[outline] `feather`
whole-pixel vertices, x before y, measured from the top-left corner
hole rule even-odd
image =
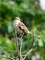
[[[28,34],[28,30],[26,26],[21,22],[19,22],[18,25],[19,29],[22,30],[22,31],[25,35]]]

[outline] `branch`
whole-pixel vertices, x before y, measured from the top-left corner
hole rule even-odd
[[[34,35],[33,38],[32,43],[30,49],[33,47],[34,39]],[[35,29],[34,31],[33,29],[32,33],[34,34]]]
[[[24,58],[21,53],[23,52],[21,52],[22,48],[22,37],[24,36],[18,37],[16,32],[15,31],[16,37],[15,35],[16,41],[15,40],[14,43],[15,45],[15,41],[17,45],[16,46],[19,58],[19,60],[25,60],[25,59],[32,51],[36,49],[37,48],[34,49],[32,48],[34,40],[34,36],[38,38],[41,38],[35,35],[33,34],[35,33],[29,33],[33,35],[33,39],[32,43],[31,48],[24,56]],[[20,47],[18,44],[20,41]]]
[[[21,55],[22,51],[21,53],[22,47],[22,37],[24,36],[22,36],[19,38],[18,39],[20,43],[19,50],[18,56],[19,54],[19,60],[23,60],[22,53]]]
[[[41,38],[38,36],[37,36],[31,32],[30,33],[30,34],[39,39]]]
[[[13,58],[8,55],[7,54],[0,45],[0,48],[2,51],[7,57],[8,58],[14,60],[14,58]]]
[[[1,55],[0,56],[1,58],[5,58],[9,59],[11,58]]]
[[[31,49],[25,54],[24,59],[25,60],[25,59],[31,52],[37,48],[37,46],[35,49]]]
[[[18,40],[16,29],[15,31],[15,36],[13,37],[15,37],[14,41],[14,45],[16,50],[18,53],[19,55],[19,49],[18,42],[19,38]]]
[[[0,55],[1,58],[5,58],[9,59],[11,58],[5,57],[7,56]],[[19,58],[17,57],[13,57],[14,59],[12,60]]]
[[[20,60],[24,60],[22,58],[21,49],[22,51],[22,37],[20,40]]]

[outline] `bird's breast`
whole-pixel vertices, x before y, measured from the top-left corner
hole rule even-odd
[[[20,21],[16,20],[14,20],[13,24],[14,28],[18,28],[17,27]]]
[[[15,30],[19,33],[24,33],[19,29],[18,25],[20,21],[19,20],[15,20],[13,24]]]

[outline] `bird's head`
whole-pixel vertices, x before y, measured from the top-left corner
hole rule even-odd
[[[18,17],[16,17],[15,20],[20,20],[20,18]]]

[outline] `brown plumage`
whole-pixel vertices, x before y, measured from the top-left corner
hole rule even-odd
[[[21,22],[19,17],[16,17],[13,23],[13,26],[16,32],[16,33],[21,34],[28,35],[26,34],[31,34],[36,37],[39,38],[41,38],[35,35],[31,32],[29,31],[27,27],[26,27],[24,23]]]
[[[13,24],[16,31],[18,33],[26,35],[30,32],[29,31],[25,25],[25,24],[21,22],[19,17],[15,17],[17,18],[15,19]]]
[[[18,26],[20,30],[21,30],[24,35],[28,34],[28,30],[29,31],[25,25],[21,22],[19,22]]]

